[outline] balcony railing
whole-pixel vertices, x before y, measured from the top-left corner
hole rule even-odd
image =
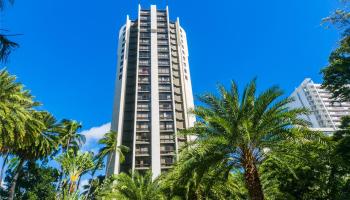
[[[150,166],[150,164],[135,164],[135,167],[138,168],[149,168]]]
[[[175,154],[175,151],[173,150],[161,150],[160,153],[163,154],[171,154],[169,155]]]

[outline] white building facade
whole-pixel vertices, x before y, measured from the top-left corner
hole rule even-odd
[[[343,116],[350,115],[350,102],[337,102],[331,99],[331,93],[325,89],[321,88],[321,84],[317,84],[313,82],[309,77],[302,82],[300,86],[295,89],[291,96],[295,101],[289,105],[293,108],[306,108],[312,112],[307,116],[303,116],[310,122],[313,129],[322,131],[327,133],[331,133],[337,130],[341,122],[341,119]]]
[[[142,9],[139,5],[138,16],[137,20],[131,20],[127,17],[126,23],[120,30],[119,34],[118,55],[115,96],[111,129],[118,132],[117,144],[129,147],[130,151],[125,154],[126,159],[121,164],[118,153],[113,154],[106,173],[108,175],[137,170],[142,172],[150,169],[155,177],[171,168],[178,157],[179,148],[188,139],[177,135],[177,131],[194,126],[195,118],[189,111],[194,106],[190,73],[188,59],[188,51],[186,33],[180,25],[179,19],[170,22],[168,8],[159,11],[154,4],[148,9]]]

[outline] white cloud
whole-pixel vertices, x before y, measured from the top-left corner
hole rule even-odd
[[[102,138],[106,132],[110,131],[111,123],[107,123],[97,127],[93,127],[87,130],[80,132],[80,134],[83,134],[86,138],[86,142],[84,146],[85,148],[83,149],[90,149],[90,150],[94,148],[96,150],[94,146],[97,145],[98,140]]]

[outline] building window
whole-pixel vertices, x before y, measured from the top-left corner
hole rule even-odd
[[[159,83],[170,83],[170,77],[164,76],[160,76],[159,79]]]
[[[138,81],[141,83],[149,83],[149,77],[147,76],[143,76],[138,78],[140,79]]]
[[[160,129],[163,130],[173,130],[174,126],[173,127],[173,122],[160,122]]]
[[[161,74],[169,74],[170,72],[170,71],[169,67],[159,67],[158,72]]]
[[[143,93],[138,95],[138,100],[150,100],[150,95],[147,93]]]
[[[119,75],[119,81],[122,77],[122,75]]]
[[[165,93],[160,93],[159,96],[159,100],[171,100],[171,94]]]
[[[167,120],[172,119],[173,115],[172,116],[172,112],[161,112],[160,115],[160,119],[164,119],[162,120],[167,119],[169,119]]]
[[[166,109],[164,110],[172,109],[172,107],[170,103],[160,103],[159,105],[160,109]]]
[[[159,85],[159,90],[162,91],[169,91],[170,93],[171,89],[171,86],[169,85]]]
[[[146,103],[141,103],[137,104],[137,109],[140,111],[149,111],[150,109],[150,105]]]
[[[147,130],[147,132],[150,128],[149,123],[147,122],[137,122],[136,126],[137,130]]]

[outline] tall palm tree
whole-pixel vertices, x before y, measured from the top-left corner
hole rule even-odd
[[[25,90],[23,85],[16,81],[16,77],[10,74],[4,69],[0,71],[0,154],[7,154],[12,146],[17,147],[25,146],[27,141],[29,141],[27,137],[35,137],[40,134],[34,130],[28,135],[28,129],[40,129],[41,123],[38,122],[37,119],[33,118],[32,113],[34,107],[39,105],[39,103],[35,102],[33,97],[28,90]],[[32,122],[31,126],[26,126],[28,125],[27,120]],[[33,127],[38,126],[40,127]]]
[[[307,130],[309,123],[298,116],[307,114],[307,111],[303,109],[288,109],[286,106],[294,100],[290,98],[282,98],[283,92],[277,87],[273,87],[256,96],[256,82],[254,79],[244,90],[242,96],[239,95],[237,85],[232,81],[231,87],[228,91],[224,86],[219,86],[219,97],[209,93],[198,97],[205,105],[196,107],[193,113],[200,119],[193,128],[186,130],[183,134],[192,134],[198,136],[194,142],[189,144],[186,155],[181,158],[184,165],[182,171],[189,173],[197,173],[198,177],[202,177],[208,169],[218,168],[224,171],[238,170],[243,171],[245,183],[251,200],[264,200],[264,194],[258,169],[260,163],[264,161],[271,154],[267,153],[271,151],[277,152],[280,151],[282,155],[288,153],[288,148],[281,145],[284,141],[289,141],[293,142],[297,141],[302,142],[308,139],[313,139],[314,134]],[[187,174],[183,176],[185,178]]]
[[[36,129],[34,130],[32,121],[26,122],[26,128],[28,131],[28,135],[32,135],[34,131],[38,132],[36,137],[27,137],[26,146],[18,146],[11,150],[11,154],[15,155],[19,158],[19,162],[16,168],[9,192],[8,200],[13,200],[15,192],[16,184],[20,173],[25,162],[40,159],[44,159],[58,149],[59,142],[57,138],[57,134],[52,131],[52,127],[56,127],[56,121],[51,114],[47,112],[39,111],[33,111],[32,114],[34,119],[38,119],[34,123],[39,121],[42,126],[34,126]]]
[[[92,180],[98,168],[100,168],[103,164],[104,159],[108,156],[109,156],[109,160],[107,161],[106,170],[108,170],[112,161],[113,156],[111,156],[115,153],[118,153],[119,155],[120,162],[124,162],[125,158],[124,153],[125,153],[130,150],[129,149],[129,148],[123,145],[118,146],[118,142],[117,139],[118,133],[114,131],[110,131],[106,133],[105,133],[104,137],[100,139],[98,143],[101,145],[103,145],[99,150],[98,154],[96,156],[96,161],[95,168],[92,172]],[[90,188],[87,193],[86,198],[88,198],[90,194],[90,190],[92,186],[90,183]]]
[[[100,191],[98,196],[102,198],[109,199],[114,199],[137,200],[160,200],[165,199],[164,195],[162,194],[158,180],[153,180],[151,172],[146,172],[143,176],[136,171],[130,175],[123,173],[117,175],[115,180],[116,184],[112,181],[107,187],[109,189]]]
[[[104,146],[100,148],[98,153],[96,157],[97,157],[98,163],[102,163],[104,159],[108,156],[109,156],[109,160],[106,167],[107,171],[109,169],[112,159],[112,154],[116,153],[120,154],[119,155],[120,162],[124,162],[125,160],[124,152],[125,154],[128,150],[129,152],[129,148],[123,145],[118,146],[118,144],[117,137],[118,133],[114,131],[110,131],[105,134],[103,138],[100,139],[98,143],[101,145],[103,145]]]
[[[71,148],[75,151],[77,151],[80,147],[81,145],[85,143],[85,139],[86,140],[84,135],[78,133],[79,129],[81,129],[82,125],[78,122],[74,120],[70,120],[64,119],[61,123],[61,128],[59,132],[59,137],[61,141],[62,150],[65,152],[70,148]]]

